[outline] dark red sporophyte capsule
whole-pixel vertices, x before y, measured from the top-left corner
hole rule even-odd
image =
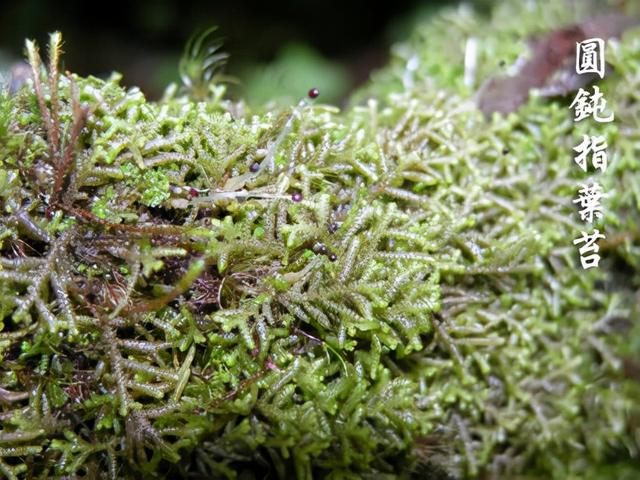
[[[324,244],[320,243],[316,243],[318,244],[314,245],[314,251],[315,253],[325,255],[328,251],[327,247]]]
[[[55,210],[51,207],[47,207],[45,210],[45,217],[49,220],[53,219],[53,218],[55,214]]]
[[[308,91],[308,97],[312,99],[314,99],[318,97],[320,93],[318,89],[319,88],[313,88]]]
[[[335,233],[338,229],[338,224],[334,222],[330,224],[329,223],[328,229],[330,233]]]
[[[330,253],[328,257],[331,262],[335,262],[337,259],[337,255],[334,253]]]
[[[250,171],[254,173],[258,171],[260,167],[259,163],[255,162],[250,167]]]
[[[196,197],[200,194],[199,193],[195,188],[191,187],[189,187],[189,191],[188,192],[190,197]]]
[[[292,193],[291,200],[295,202],[299,202],[303,200],[303,196],[302,193],[298,192],[297,192],[293,194]]]

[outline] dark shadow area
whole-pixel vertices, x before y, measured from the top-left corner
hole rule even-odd
[[[21,57],[25,38],[34,38],[42,45],[46,44],[47,34],[55,30],[61,30],[66,41],[65,67],[81,75],[106,75],[115,70],[124,74],[124,85],[138,85],[151,98],[157,98],[168,83],[178,79],[178,62],[184,46],[193,33],[217,24],[217,32],[224,42],[224,50],[230,54],[227,72],[244,80],[252,76],[256,69],[276,60],[286,69],[290,63],[306,69],[305,61],[316,62],[320,70],[336,68],[335,81],[346,83],[345,88],[336,88],[338,97],[367,80],[371,71],[385,64],[390,43],[400,37],[410,35],[402,25],[409,26],[413,17],[457,2],[450,0],[400,0],[373,7],[371,2],[362,0],[347,2],[337,0],[264,2],[259,0],[237,1],[204,1],[179,2],[174,0],[96,3],[89,8],[88,3],[77,0],[62,3],[43,0],[3,2],[0,18],[0,70],[6,70],[8,64]],[[260,73],[254,82],[275,80]],[[234,92],[242,92],[242,88],[235,88]]]

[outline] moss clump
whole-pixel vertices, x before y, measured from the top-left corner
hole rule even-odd
[[[147,102],[138,90],[120,88],[117,75],[104,80],[57,73],[60,35],[52,35],[47,69],[42,67],[34,44],[27,45],[36,78],[14,96],[0,95],[0,386],[0,471],[9,478],[85,477],[90,478],[355,478],[462,477],[601,478],[604,468],[621,478],[635,474],[639,443],[638,332],[638,230],[640,198],[636,93],[639,86],[640,35],[635,31],[608,45],[607,58],[617,69],[602,82],[617,121],[603,130],[613,151],[608,171],[598,177],[611,196],[600,228],[608,237],[600,270],[581,271],[572,241],[581,231],[570,204],[581,176],[570,154],[585,125],[574,125],[564,102],[534,98],[516,114],[484,122],[460,80],[462,51],[452,51],[471,33],[483,32],[481,55],[500,59],[524,50],[523,42],[502,43],[506,31],[461,9],[419,29],[434,39],[428,50],[420,35],[399,50],[393,62],[344,114],[326,105],[302,103],[292,110],[249,113],[242,104],[225,100],[223,86],[210,84],[206,101],[200,103],[171,87],[162,102]],[[541,2],[508,21],[528,33],[570,18],[553,2]],[[511,5],[498,6],[494,19],[511,15]],[[538,13],[554,4],[553,22]]]

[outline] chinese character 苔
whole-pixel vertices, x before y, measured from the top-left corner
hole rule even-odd
[[[589,92],[581,88],[579,90],[573,101],[569,107],[571,109],[575,108],[575,116],[574,121],[580,121],[592,115],[597,122],[604,123],[613,121],[614,117],[613,113],[606,117],[601,117],[600,114],[606,109],[606,101],[600,91],[598,86],[593,86],[594,92],[593,94],[589,94]]]
[[[583,269],[586,269],[598,266],[600,257],[597,253],[599,251],[599,247],[595,242],[599,239],[605,239],[604,235],[600,233],[598,229],[595,229],[593,234],[590,235],[586,232],[582,231],[582,237],[574,240],[572,244],[576,245],[582,243],[586,244],[579,248],[580,258]],[[585,253],[593,252],[591,255],[585,256]]]
[[[604,41],[600,38],[590,38],[576,44],[576,74],[597,73],[601,79],[604,77],[605,70],[604,53]]]
[[[602,218],[602,207],[600,204],[600,199],[608,195],[602,191],[602,188],[597,182],[589,185],[580,185],[583,187],[579,191],[579,197],[573,200],[573,203],[579,203],[581,208],[579,214],[582,221],[586,221],[589,223],[593,223],[593,217]]]
[[[607,146],[604,136],[589,136],[585,134],[583,136],[583,141],[572,149],[578,153],[574,160],[586,173],[587,169],[587,157],[591,152],[592,164],[595,169],[600,169],[603,173],[607,167],[607,154],[605,150]]]

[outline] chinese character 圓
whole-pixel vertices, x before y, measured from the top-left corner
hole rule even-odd
[[[573,200],[573,203],[579,203],[581,209],[579,213],[581,220],[586,222],[593,223],[593,217],[602,218],[602,207],[600,204],[600,199],[608,195],[602,191],[602,188],[597,182],[589,185],[580,185],[583,187],[579,191],[579,197]]]
[[[597,73],[601,79],[604,77],[605,70],[604,51],[604,41],[600,38],[590,38],[576,44],[576,74]]]
[[[580,88],[575,98],[569,107],[571,109],[575,109],[575,116],[574,121],[580,121],[590,116],[592,116],[598,123],[607,123],[613,121],[615,115],[612,113],[605,117],[601,116],[606,107],[606,101],[598,88],[600,87],[593,85],[594,93],[592,94],[585,90]]]
[[[583,171],[587,172],[587,156],[591,153],[592,164],[595,169],[599,169],[603,172],[606,171],[607,165],[607,156],[606,149],[608,145],[603,136],[589,136],[585,134],[583,136],[583,141],[572,149],[578,153],[574,160],[581,167]]]
[[[593,234],[589,234],[586,232],[582,231],[582,237],[578,238],[573,241],[574,246],[585,242],[585,245],[579,248],[580,258],[583,269],[597,267],[599,263],[600,257],[597,253],[599,250],[599,246],[595,243],[599,239],[605,239],[604,235],[600,233],[598,229],[595,229]],[[584,256],[588,253],[592,254]]]

